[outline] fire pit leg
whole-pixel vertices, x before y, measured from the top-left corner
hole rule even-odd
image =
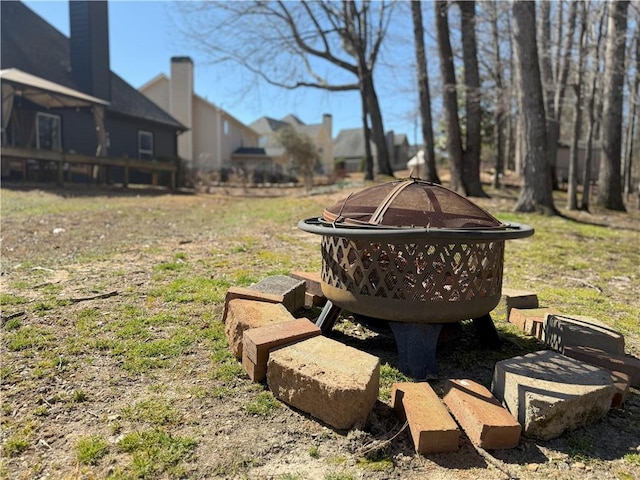
[[[388,322],[395,338],[398,352],[399,370],[407,375],[419,380],[438,378],[438,369],[436,357],[436,350],[441,329],[443,324],[426,324],[398,322]]]
[[[340,313],[341,308],[335,305],[331,301],[327,301],[322,311],[315,324],[320,328],[323,334],[329,333],[333,327]]]
[[[490,314],[487,314],[472,320],[475,328],[476,334],[480,341],[489,348],[496,348],[500,346],[501,340],[496,329]]]

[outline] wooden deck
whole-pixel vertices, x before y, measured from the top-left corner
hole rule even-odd
[[[56,172],[56,182],[59,186],[64,184],[65,168],[69,171],[90,171],[95,178],[100,169],[104,169],[104,176],[108,181],[110,177],[110,170],[115,167],[123,168],[124,176],[122,183],[124,187],[128,187],[131,170],[150,173],[152,178],[151,185],[159,185],[159,177],[161,173],[169,173],[170,179],[168,187],[173,190],[177,187],[176,183],[178,168],[177,163],[157,160],[144,160],[129,158],[99,157],[79,154],[50,151],[8,146],[4,146],[1,150],[2,170],[3,174],[17,171],[21,173],[23,181],[28,179],[29,163],[37,162],[42,172],[46,164],[54,164]]]

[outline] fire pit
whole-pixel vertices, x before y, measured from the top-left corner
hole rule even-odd
[[[526,225],[502,223],[480,207],[454,192],[439,185],[415,179],[384,184],[365,189],[342,200],[324,211],[322,217],[303,220],[298,225],[302,230],[322,236],[322,289],[329,302],[317,322],[325,332],[331,329],[341,308],[360,315],[389,321],[395,336],[402,365],[404,360],[409,363],[404,370],[419,377],[435,367],[435,344],[442,324],[473,318],[486,329],[495,330],[488,314],[498,304],[501,295],[504,247],[504,240],[528,237],[533,234],[533,229]],[[431,365],[417,365],[426,362]]]

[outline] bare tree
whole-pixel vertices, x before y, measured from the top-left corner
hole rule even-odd
[[[632,176],[632,169],[635,131],[637,112],[637,107],[640,94],[639,90],[640,86],[640,23],[636,23],[634,36],[635,56],[635,73],[631,81],[630,89],[631,93],[630,98],[630,105],[628,109],[628,115],[624,162],[623,177],[624,193],[628,200],[628,194],[633,193]]]
[[[626,40],[628,0],[613,0],[610,5],[610,9],[605,49],[605,66],[603,84],[603,100],[602,151],[599,176],[598,195],[598,203],[605,208],[613,210],[626,211],[622,196],[621,173],[621,154],[623,95]]]
[[[575,97],[573,123],[574,121],[570,152],[568,179],[568,185],[567,208],[570,210],[578,210],[577,196],[578,176],[578,144],[582,131],[582,101],[583,99],[582,90],[584,67],[586,52],[586,39],[589,5],[587,2],[583,2],[580,20],[580,35],[578,61],[576,76],[576,81],[573,86]]]
[[[589,211],[591,178],[591,172],[593,161],[593,141],[597,116],[596,115],[596,95],[598,79],[600,78],[599,69],[601,46],[603,35],[604,20],[607,12],[607,3],[603,1],[600,5],[599,21],[597,23],[597,35],[594,31],[595,41],[595,48],[593,51],[593,61],[589,94],[587,105],[587,115],[588,123],[586,143],[585,160],[582,183],[583,187],[583,191],[580,206],[581,210]]]
[[[447,1],[437,0],[435,4],[436,29],[443,89],[444,101],[443,107],[447,125],[447,150],[449,157],[451,176],[451,188],[460,193],[464,193],[463,175],[463,159],[462,140],[458,115],[458,104],[455,73],[453,61],[453,54],[450,41],[450,34],[447,10],[448,6]]]
[[[465,92],[466,126],[466,139],[463,154],[463,182],[465,191],[468,196],[483,197],[487,196],[483,190],[480,178],[480,161],[482,138],[482,112],[480,99],[481,95],[481,88],[477,54],[475,16],[476,3],[472,0],[457,1],[461,14],[461,33],[463,54]]]
[[[531,212],[536,211],[547,214],[555,214],[556,210],[553,201],[551,180],[547,162],[547,145],[544,100],[537,51],[535,21],[535,3],[531,1],[515,1],[512,6],[516,60],[515,65],[519,87],[518,102],[522,128],[522,148],[524,173],[522,187],[514,210],[522,212]]]
[[[284,127],[276,132],[276,140],[285,150],[296,170],[300,173],[303,178],[305,192],[310,192],[313,186],[313,176],[315,167],[320,162],[320,157],[316,146],[311,138],[307,135],[297,131],[292,127]]]
[[[288,2],[283,1],[267,2],[255,0],[243,2],[177,3],[182,12],[183,21],[180,26],[184,33],[215,62],[230,62],[241,67],[263,81],[285,89],[310,88],[338,91],[358,90],[371,126],[371,135],[377,151],[379,173],[393,176],[380,108],[374,82],[374,71],[390,21],[393,3],[387,2],[316,1]],[[345,81],[340,71],[354,77],[354,81]]]
[[[424,35],[424,29],[422,15],[422,5],[420,0],[411,2],[411,7],[414,33],[417,67],[421,122],[425,156],[425,170],[426,176],[425,180],[435,183],[440,183],[436,167],[431,109],[431,104],[428,73],[427,72],[427,61],[425,52]]]

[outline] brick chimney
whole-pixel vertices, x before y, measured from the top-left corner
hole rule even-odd
[[[193,118],[194,70],[193,60],[187,56],[177,56],[171,58],[171,72],[170,85],[169,108],[170,113],[179,121],[189,129],[178,136],[178,152],[179,156],[187,161],[190,167],[196,167],[193,155],[193,139],[192,130]]]
[[[110,67],[108,17],[108,6],[106,1],[71,0],[69,4],[70,32],[70,56],[72,75],[79,89],[83,92],[99,98],[107,100],[111,100],[110,77]]]

